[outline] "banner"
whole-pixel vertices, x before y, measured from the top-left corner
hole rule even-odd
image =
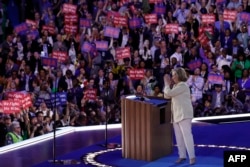
[[[107,51],[108,49],[108,41],[95,41],[96,49],[100,51]]]
[[[140,28],[142,25],[141,20],[138,18],[131,18],[133,19],[129,19],[129,27],[132,29]]]
[[[57,68],[57,59],[55,58],[42,57],[41,60],[42,65],[44,66],[48,66]]]
[[[130,58],[131,57],[130,52],[130,47],[125,47],[123,48],[118,48],[115,50],[116,54],[116,59],[121,59],[129,57]]]
[[[64,23],[67,24],[74,23],[78,23],[78,15],[76,14],[65,14],[64,17]]]
[[[107,26],[104,28],[104,36],[114,38],[118,38],[120,33],[120,29],[118,28]]]
[[[147,14],[145,15],[144,16],[145,22],[148,24],[154,24],[158,22],[157,14]]]
[[[189,69],[193,71],[197,68],[201,68],[200,67],[202,63],[201,60],[195,60],[190,62],[189,61],[188,65],[187,65]]]
[[[131,80],[139,80],[144,78],[145,74],[144,69],[130,69],[129,72],[129,76]]]
[[[97,98],[97,90],[95,89],[87,89],[84,93],[84,98],[87,100],[96,100]]]
[[[87,53],[91,52],[95,49],[93,45],[92,44],[88,42],[84,42],[82,45],[81,49],[82,53],[86,52]]]
[[[77,33],[78,29],[77,25],[66,24],[64,27],[65,33],[69,34],[73,33]]]
[[[250,21],[250,13],[246,12],[241,12],[240,15],[240,19],[241,21],[249,23]]]
[[[208,77],[208,81],[213,84],[222,84],[224,80],[224,79],[223,75],[213,74],[209,74]]]
[[[87,27],[85,28],[90,28],[91,26],[91,20],[82,18],[80,20],[80,28]]]
[[[128,22],[128,21],[127,17],[123,16],[114,16],[113,18],[113,22],[115,26],[120,26],[127,27],[128,25],[127,26]]]
[[[154,13],[158,14],[159,15],[165,14],[166,12],[166,6],[157,4],[157,5],[154,6]]]
[[[221,5],[226,3],[226,0],[216,0],[216,4]]]
[[[19,113],[21,112],[21,105],[19,101],[17,100],[4,100],[0,101],[1,104],[0,105],[3,112],[4,113],[6,114]]]
[[[233,10],[226,10],[228,9],[224,10],[223,15],[223,17],[225,21],[229,21],[234,22],[236,19],[237,15],[237,11]]]
[[[41,30],[48,31],[49,34],[54,35],[55,33],[55,27],[47,25],[45,25],[41,28],[43,29]]]
[[[34,20],[26,19],[26,21],[25,21],[27,25],[33,26],[31,27],[34,29],[38,28],[37,27],[37,24]]]
[[[62,9],[63,13],[72,14],[76,14],[77,12],[77,7],[78,6],[74,5],[68,3],[64,3],[63,6],[63,11]]]
[[[57,60],[58,62],[63,63],[68,59],[68,55],[67,52],[59,51],[53,51],[52,54],[52,58],[58,59]]]
[[[14,27],[14,31],[18,34],[20,35],[24,35],[29,29],[26,23],[22,23]]]
[[[153,4],[162,3],[164,1],[162,0],[149,0],[149,4]]]
[[[202,14],[202,23],[208,24],[213,23],[211,24],[215,23],[216,19],[215,20],[215,15],[213,14]]]
[[[165,33],[168,34],[173,34],[171,33],[178,34],[179,32],[179,25],[177,24],[166,24],[165,29]]]
[[[32,104],[31,95],[29,93],[22,91],[19,91],[15,92],[10,92],[6,93],[6,96],[8,100],[16,100],[20,103],[20,107],[23,107],[21,108],[25,110],[26,109],[27,109],[32,106]]]

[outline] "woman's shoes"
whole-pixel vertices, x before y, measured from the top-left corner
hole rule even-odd
[[[196,159],[195,158],[191,158],[190,161],[190,165],[194,165],[196,163]]]
[[[179,164],[186,160],[186,158],[180,158],[176,160],[175,163],[178,164]]]

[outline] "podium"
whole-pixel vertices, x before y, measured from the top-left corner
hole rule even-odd
[[[153,97],[147,97],[146,100],[142,97],[141,98],[134,95],[129,96],[121,98],[122,122],[122,154],[123,158],[128,158],[138,160],[152,161],[168,155],[172,152],[173,148],[173,136],[171,120],[171,104],[169,100],[161,98]]]

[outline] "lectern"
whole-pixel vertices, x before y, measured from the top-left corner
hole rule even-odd
[[[129,158],[139,160],[152,161],[158,159],[171,153],[173,149],[171,115],[171,104],[169,100],[161,98],[153,97],[149,97],[145,98],[133,95],[122,97],[121,101],[122,109],[122,156],[125,158]]]

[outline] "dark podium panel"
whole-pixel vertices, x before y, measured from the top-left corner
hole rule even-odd
[[[129,158],[139,160],[152,161],[158,159],[171,153],[173,149],[171,115],[171,105],[170,101],[162,98],[152,97],[142,98],[144,97],[137,97],[134,95],[133,95],[122,98],[122,154],[124,158]]]

